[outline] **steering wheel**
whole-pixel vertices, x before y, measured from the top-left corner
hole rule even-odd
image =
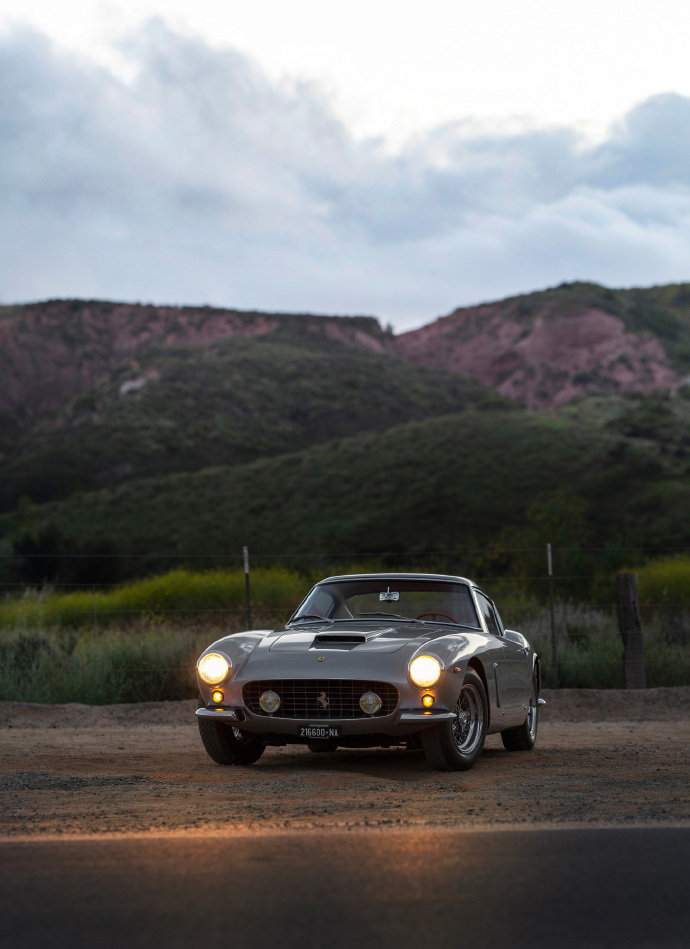
[[[449,620],[453,623],[457,624],[457,620],[449,614],[442,611],[425,611],[414,618],[418,619],[422,619],[423,617],[430,616],[443,617]]]

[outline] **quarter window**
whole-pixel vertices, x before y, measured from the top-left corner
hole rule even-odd
[[[502,632],[498,618],[495,609],[492,604],[485,595],[477,591],[476,596],[479,607],[488,629],[490,633],[497,636],[501,636]]]

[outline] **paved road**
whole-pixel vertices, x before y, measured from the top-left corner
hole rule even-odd
[[[586,829],[475,832],[429,831],[280,834],[269,836],[174,837],[0,842],[0,946],[25,949],[79,949],[208,947],[212,949],[308,949],[440,947],[626,947],[687,947],[690,936],[690,826],[679,829]]]

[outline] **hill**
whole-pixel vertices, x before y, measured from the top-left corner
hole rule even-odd
[[[0,510],[13,510],[20,501],[39,502],[65,497],[77,490],[96,490],[119,482],[173,472],[191,472],[211,466],[240,464],[363,431],[381,431],[395,424],[458,410],[481,399],[494,398],[486,386],[457,375],[403,362],[398,358],[338,343],[318,335],[307,344],[280,340],[279,332],[264,336],[223,339],[210,344],[177,344],[150,348],[136,360],[119,364],[100,382],[64,404],[49,420],[29,428],[6,456],[0,488]]]
[[[96,582],[168,568],[170,558],[223,560],[246,542],[261,558],[377,555],[402,562],[430,551],[451,551],[448,568],[458,569],[459,551],[538,546],[548,540],[566,545],[665,547],[686,545],[690,434],[686,380],[690,373],[690,284],[637,290],[612,290],[580,282],[455,312],[421,329],[395,336],[370,317],[256,313],[198,307],[160,307],[90,301],[59,301],[0,308],[0,512],[0,553],[21,555],[4,561],[2,577]]]
[[[475,307],[462,308],[422,328],[401,335],[396,341],[397,352],[417,363],[468,374],[494,387],[506,396],[533,407],[553,407],[583,396],[674,388],[690,376],[690,284],[645,289],[611,290],[594,284],[576,283]]]
[[[45,550],[53,538],[56,550],[102,553],[106,540],[124,576],[169,569],[171,563],[224,564],[247,544],[260,561],[310,562],[377,557],[388,564],[421,563],[432,553],[435,564],[460,572],[521,570],[529,575],[531,561],[538,557],[540,576],[545,542],[560,548],[609,548],[608,564],[630,562],[630,549],[690,546],[690,405],[687,397],[646,399],[638,396],[539,413],[511,408],[474,409],[337,440],[247,464],[135,481],[105,490],[74,495],[64,501],[32,507],[0,519],[4,537],[33,536],[37,543],[17,550]],[[587,573],[584,561],[571,572]]]
[[[0,451],[11,449],[14,442],[33,427],[52,422],[59,424],[60,413],[71,400],[108,380],[112,373],[146,371],[145,361],[152,350],[195,346],[202,349],[223,340],[271,335],[299,339],[309,349],[309,341],[319,337],[336,342],[350,342],[365,350],[379,352],[385,349],[386,335],[374,318],[324,317],[294,314],[271,314],[200,307],[151,306],[100,301],[57,300],[40,303],[0,307]]]
[[[179,307],[68,300],[0,307],[0,450],[11,450],[14,441],[33,427],[56,421],[68,403],[115,374],[130,385],[146,375],[149,353],[170,350],[214,351],[218,342],[267,338],[309,350],[326,346],[348,347],[471,376],[530,406],[550,407],[586,395],[673,388],[690,374],[690,284],[616,291],[590,283],[575,283],[473,307],[462,308],[417,330],[393,336],[372,317],[266,313],[206,307]]]

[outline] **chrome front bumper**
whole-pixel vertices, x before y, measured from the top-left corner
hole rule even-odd
[[[412,727],[430,727],[444,721],[449,721],[455,718],[455,713],[444,709],[434,710],[399,710],[390,715],[380,717],[349,719],[321,719],[307,720],[268,716],[256,716],[244,709],[209,707],[201,707],[196,710],[196,716],[220,720],[230,724],[234,724],[250,733],[257,734],[272,732],[287,736],[296,734],[298,728],[306,724],[333,725],[343,729],[343,734],[392,734],[409,733]]]

